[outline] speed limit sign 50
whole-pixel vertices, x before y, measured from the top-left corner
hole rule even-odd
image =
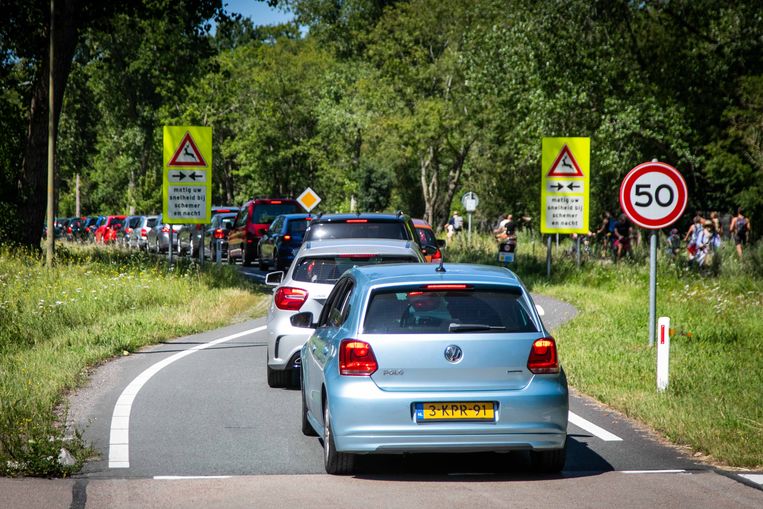
[[[622,209],[631,220],[639,226],[648,229],[660,229],[671,225],[682,215],[686,207],[688,198],[687,187],[685,181],[680,173],[670,165],[659,162],[646,162],[632,169],[623,180],[620,189],[620,204]]]

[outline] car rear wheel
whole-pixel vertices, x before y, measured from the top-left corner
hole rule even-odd
[[[301,421],[302,433],[306,436],[314,437],[319,435],[312,426],[309,421],[307,417],[307,408],[305,396],[304,386],[301,385],[301,392],[302,414],[302,423]]]
[[[244,246],[241,250],[241,254],[242,266],[250,266],[252,262],[252,259],[249,252],[250,250],[248,247]]]
[[[333,431],[331,427],[329,406],[327,401],[324,405],[324,431],[323,435],[324,449],[324,466],[327,473],[333,475],[348,475],[353,473],[355,456],[349,453],[338,452],[336,449],[333,436]]]
[[[288,369],[281,370],[277,370],[273,369],[269,366],[267,366],[267,378],[269,387],[273,388],[277,388],[284,387],[288,382],[290,377],[290,373]]]
[[[533,469],[537,472],[546,473],[558,473],[563,469],[566,461],[566,447],[564,448],[555,450],[539,451],[531,451],[531,460]]]
[[[261,258],[258,261],[258,267],[259,269],[264,271],[268,270],[269,265],[267,261]]]

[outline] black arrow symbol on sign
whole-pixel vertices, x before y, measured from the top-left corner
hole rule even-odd
[[[561,190],[564,186],[564,185],[560,183],[555,183],[557,184],[550,184],[550,188],[552,191],[555,187],[557,191]]]
[[[182,181],[186,176],[183,172],[179,172],[175,174],[172,176]]]
[[[197,174],[194,172],[192,172],[188,177],[195,181],[197,178],[201,178],[205,175],[201,174]]]
[[[567,186],[569,188],[567,189],[573,190],[577,188],[578,187],[580,187],[579,184],[572,182]]]

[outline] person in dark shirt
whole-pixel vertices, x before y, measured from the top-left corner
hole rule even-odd
[[[621,214],[615,226],[614,232],[615,240],[615,245],[617,257],[618,260],[630,252],[631,248],[631,240],[632,228],[625,214]]]

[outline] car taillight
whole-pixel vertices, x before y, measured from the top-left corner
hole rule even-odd
[[[169,226],[164,226],[161,231],[164,233],[168,233],[170,230]]]
[[[223,229],[219,228],[217,229],[215,229],[213,236],[216,239],[224,239],[225,237],[225,235]]]
[[[437,249],[435,253],[432,255],[431,260],[432,262],[437,261],[439,262],[442,258],[442,254],[440,249]]]
[[[130,233],[134,230],[133,229],[128,227],[126,230],[126,233]]]
[[[529,370],[535,374],[552,374],[559,373],[560,370],[554,338],[548,337],[535,340],[532,346],[527,365]]]
[[[308,295],[307,291],[302,289],[289,287],[279,287],[274,296],[274,301],[277,308],[284,310],[298,311],[302,306],[306,300]]]
[[[286,234],[288,235],[284,235],[283,238],[284,241],[290,241],[292,237],[291,236],[291,235]]]
[[[147,237],[147,230],[146,228],[142,228],[140,233],[141,237]]]
[[[354,339],[344,339],[341,343],[339,351],[339,365],[340,375],[351,376],[371,376],[378,368],[378,364],[372,348],[370,344],[366,342]]]
[[[72,233],[72,228],[70,227],[67,228],[67,233]]]

